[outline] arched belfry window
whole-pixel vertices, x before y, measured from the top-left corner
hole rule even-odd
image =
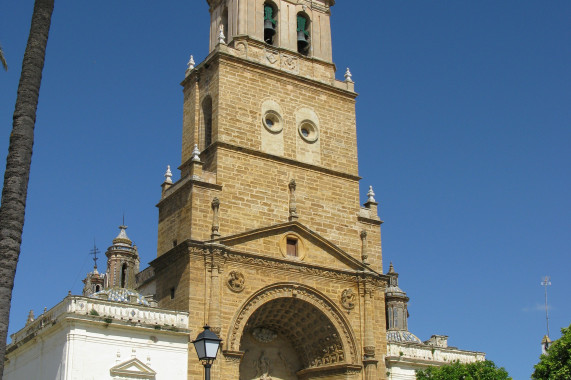
[[[277,8],[274,4],[270,2],[266,2],[264,5],[264,41],[271,45],[276,45],[277,36],[276,38],[277,30]]]
[[[121,273],[121,288],[125,288],[126,287],[127,275],[127,265],[125,262],[122,266]]]
[[[202,117],[203,115],[202,136],[201,142],[203,143],[202,150],[206,149],[212,142],[212,99],[209,95],[202,101]]]
[[[301,12],[297,14],[297,38],[298,52],[304,55],[308,55],[310,48],[310,21],[309,17],[305,14]]]

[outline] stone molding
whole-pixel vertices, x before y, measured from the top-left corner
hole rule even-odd
[[[333,170],[320,166],[299,161],[282,156],[274,155],[260,151],[220,141],[215,141],[208,148],[225,149],[243,153],[267,159],[276,162],[288,164],[296,167],[300,167],[322,173],[355,181],[359,181],[361,178],[360,176]]]
[[[345,270],[314,265],[297,260],[289,260],[281,258],[262,256],[232,249],[226,246],[219,254],[225,258],[226,263],[231,262],[276,269],[310,275],[354,283],[358,282],[363,279],[369,279],[371,286],[383,291],[388,283],[389,279],[387,275],[379,274],[366,268],[366,271],[362,270]],[[155,270],[155,272],[162,270],[174,261],[182,258],[188,256],[203,260],[206,254],[205,249],[211,243],[192,240],[187,240],[155,259],[150,264]]]
[[[467,363],[485,360],[485,353],[481,352],[460,350],[456,348],[449,347],[445,348],[434,347],[430,345],[419,343],[399,343],[393,342],[387,344],[387,353],[385,358],[386,364],[405,363],[413,364],[416,366],[433,366],[437,363],[442,364],[452,363],[454,361],[459,361],[462,363]]]
[[[320,367],[304,369],[297,372],[296,374],[300,380],[306,380],[313,379],[317,376],[333,375],[338,374],[358,374],[362,372],[362,366],[354,364],[341,364],[339,365],[335,365],[324,367]]]
[[[244,356],[245,352],[239,351],[222,350],[222,353],[226,361],[233,362],[239,364]]]
[[[160,207],[164,203],[170,200],[171,195],[175,194],[182,189],[188,186],[194,186],[212,189],[213,190],[222,191],[222,186],[217,184],[204,181],[193,177],[189,175],[180,179],[171,187],[165,191],[164,195],[160,201],[156,205],[156,207]],[[190,163],[192,159],[189,159],[188,162]],[[185,165],[183,164],[181,167]]]
[[[282,69],[282,62],[276,62],[274,67],[268,60],[265,53],[267,46],[264,42],[253,39],[245,34],[241,36],[234,36],[229,46],[218,46],[199,64],[194,69],[180,84],[185,87],[196,80],[206,68],[218,63],[222,58],[226,61],[238,61],[242,64],[247,63],[253,67],[263,71],[267,74],[271,74],[304,83],[312,87],[317,87],[330,92],[344,97],[348,96],[354,99],[358,94],[354,91],[347,89],[346,83],[333,78],[331,82],[326,82],[298,75],[293,72]],[[277,47],[272,47],[272,53],[277,52],[279,58],[283,57],[293,57],[308,64],[319,65],[323,67],[328,67],[334,75],[335,69],[335,64],[313,57],[308,57],[293,51]],[[262,57],[261,61],[253,58],[250,50],[259,50]],[[265,59],[268,64],[263,63]]]
[[[248,238],[253,238],[257,235],[271,232],[280,235],[286,233],[297,234],[307,240],[313,240],[325,247],[324,250],[329,250],[339,260],[343,262],[356,271],[380,275],[359,260],[349,254],[327,239],[311,230],[301,223],[295,220],[288,222],[272,225],[251,230],[213,240],[213,242],[222,244],[228,246],[227,250],[241,253],[241,251],[231,249],[232,242]]]
[[[188,313],[156,308],[140,305],[124,303],[80,296],[69,296],[51,309],[38,316],[33,322],[29,323],[26,327],[11,335],[12,342],[8,347],[8,352],[11,352],[39,334],[41,330],[53,327],[61,320],[82,321],[86,323],[105,324],[118,324],[125,328],[150,329],[155,330],[156,326],[161,326],[160,333],[165,334],[188,334]]]

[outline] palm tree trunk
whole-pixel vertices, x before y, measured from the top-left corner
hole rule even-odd
[[[46,47],[54,4],[54,0],[36,0],[33,13],[29,37],[24,55],[13,120],[13,127],[10,138],[0,209],[0,380],[3,376],[7,334],[13,285],[19,254],[25,214],[25,208],[33,144],[35,120]]]

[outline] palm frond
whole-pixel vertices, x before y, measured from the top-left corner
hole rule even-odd
[[[7,71],[8,70],[8,66],[4,56],[4,53],[2,48],[0,44],[0,61],[4,69],[5,70]]]

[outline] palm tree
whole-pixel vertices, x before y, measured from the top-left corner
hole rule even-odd
[[[54,4],[54,0],[35,0],[29,37],[23,59],[22,68],[13,118],[13,128],[11,132],[0,207],[0,380],[3,376],[7,334],[9,321],[9,316],[14,280],[19,254],[24,221],[27,192],[31,161],[36,113],[46,48]]]
[[[7,71],[8,70],[8,66],[4,56],[4,54],[1,44],[0,47],[0,62],[5,70]]]

